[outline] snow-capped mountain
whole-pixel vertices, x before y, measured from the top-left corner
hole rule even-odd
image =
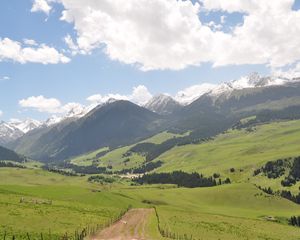
[[[86,115],[91,109],[87,107],[82,106],[82,105],[75,104],[70,106],[68,112],[64,115],[54,115],[47,119],[43,124],[44,126],[48,127],[59,123],[65,120],[70,119],[77,119],[82,117]]]
[[[10,120],[12,121],[7,122],[1,121],[0,124],[0,144],[5,144],[9,142],[13,141],[30,131],[43,125],[42,124],[42,123],[36,120],[32,119],[27,119],[23,121],[21,120],[15,119]]]
[[[253,73],[248,76],[242,77],[240,79],[231,81],[229,82],[222,83],[217,86],[207,93],[210,95],[216,97],[225,94],[229,95],[233,90],[238,90],[250,88],[257,88],[283,85],[291,83],[299,82],[300,78],[296,78],[290,79],[284,77],[278,76],[263,77],[261,76],[257,73]]]
[[[20,137],[24,135],[24,133],[20,130],[11,124],[3,121],[1,121],[0,124],[0,145],[2,145],[14,140],[15,140]]]
[[[42,126],[42,123],[39,121],[32,119],[27,119],[23,121],[14,119],[12,120],[8,123],[21,131],[21,132],[26,133],[32,130],[41,126]]]
[[[144,107],[154,112],[161,114],[169,114],[175,111],[181,107],[181,105],[171,97],[167,95],[161,94],[156,96],[155,96],[147,103],[146,103]]]
[[[111,98],[106,101],[107,102],[100,103],[96,103],[86,106],[81,105],[77,104],[70,104],[70,106],[68,106],[68,110],[66,114],[60,115],[53,115],[44,122],[43,125],[47,127],[57,124],[63,121],[73,119],[75,120],[83,117],[93,110],[96,109],[98,109],[106,105],[114,102],[118,100]]]
[[[204,84],[195,85],[182,90],[177,93],[174,98],[176,101],[183,105],[187,105],[191,103],[195,100],[217,87],[217,85],[208,83],[202,83]]]
[[[229,96],[232,91],[236,90],[240,90],[250,88],[257,88],[283,85],[298,82],[300,82],[300,77],[295,77],[289,78],[285,75],[275,75],[267,77],[263,77],[256,73],[251,73],[250,75],[242,77],[239,79],[221,83],[217,85],[215,84],[205,83],[189,87],[183,90],[178,92],[174,98],[177,101],[183,105],[187,105],[191,103],[200,97],[206,94],[212,97],[216,98],[221,95],[225,96]]]

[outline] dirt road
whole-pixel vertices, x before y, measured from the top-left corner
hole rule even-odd
[[[146,233],[146,227],[149,216],[154,213],[154,209],[132,209],[126,213],[122,219],[111,226],[103,230],[98,234],[91,239],[95,240],[148,240]]]

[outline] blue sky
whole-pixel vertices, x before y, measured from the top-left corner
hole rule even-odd
[[[60,3],[51,1],[47,2],[51,9],[48,15],[43,9],[32,12],[34,0],[2,0],[0,4],[0,40],[7,38],[12,41],[19,42],[22,48],[29,47],[36,49],[43,44],[54,49],[71,60],[67,63],[45,64],[28,59],[22,63],[12,57],[1,57],[1,48],[0,52],[0,109],[2,113],[1,120],[8,120],[12,118],[24,119],[29,117],[43,120],[55,112],[42,111],[37,108],[20,106],[19,101],[34,96],[42,96],[46,98],[54,98],[60,101],[61,105],[74,102],[86,105],[88,97],[95,94],[107,95],[111,93],[125,95],[130,95],[133,88],[141,85],[145,86],[152,95],[160,93],[168,93],[174,96],[179,91],[191,86],[206,83],[216,84],[225,81],[236,79],[255,71],[263,75],[271,74],[271,68],[269,60],[241,59],[241,64],[232,64],[232,59],[226,60],[212,60],[207,49],[207,60],[199,56],[199,61],[193,57],[192,64],[190,58],[184,62],[174,61],[174,64],[151,65],[153,60],[135,55],[131,56],[137,64],[128,63],[124,58],[131,57],[130,53],[123,56],[119,48],[117,57],[111,53],[105,52],[105,47],[109,45],[108,40],[99,38],[97,48],[93,44],[80,46],[80,38],[86,36],[82,27],[75,27],[76,24],[80,24],[79,14],[73,16],[75,20],[71,22],[60,20],[63,10],[67,9],[71,11],[71,0]],[[231,35],[234,27],[243,24],[244,19],[249,13],[233,11],[226,9],[211,9],[199,12],[198,17],[202,25],[208,25],[211,21],[216,26],[210,25],[211,36],[217,31]],[[71,53],[70,47],[63,39],[68,35],[77,43],[79,49],[89,53]],[[23,43],[24,39],[32,39],[39,45],[29,46]],[[299,0],[293,4],[294,11],[299,9]],[[213,66],[216,62],[222,62],[221,66]],[[221,24],[221,15],[226,20]],[[165,53],[169,55],[172,60],[172,53]],[[141,65],[149,68],[143,70]],[[288,63],[281,67],[285,67],[292,63]],[[97,33],[101,34],[101,28]],[[228,51],[225,46],[224,51]]]

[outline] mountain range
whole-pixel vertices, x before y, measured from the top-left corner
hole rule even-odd
[[[128,101],[122,101],[111,100],[92,109],[77,111],[72,111],[62,117],[52,118],[43,123],[35,121],[18,122],[0,123],[0,144],[34,159],[46,161],[59,161],[104,147],[114,148],[134,143],[162,131],[183,132],[190,132],[191,138],[198,139],[212,136],[227,129],[235,124],[241,119],[249,116],[269,113],[268,117],[285,117],[285,111],[293,112],[293,117],[300,113],[300,78],[287,79],[280,77],[261,77],[256,73],[238,80],[222,84],[202,92],[195,100],[188,104],[182,104],[176,101],[172,97],[165,95],[154,96],[145,106],[139,106]]]

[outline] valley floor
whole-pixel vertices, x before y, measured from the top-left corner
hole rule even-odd
[[[162,237],[162,232],[167,236],[186,236],[190,239],[221,240],[281,240],[285,239],[294,240],[300,240],[300,228],[288,225],[288,219],[294,215],[300,215],[300,205],[279,197],[270,195],[263,192],[250,183],[236,183],[213,187],[188,189],[164,185],[138,186],[131,186],[125,182],[121,182],[110,185],[92,184],[87,182],[87,177],[69,177],[47,172],[40,170],[0,168],[1,179],[0,192],[0,240],[6,235],[6,239],[11,239],[14,234],[16,239],[27,239],[27,232],[31,239],[39,239],[42,233],[44,240],[59,239],[66,234],[73,240],[75,230],[79,232],[83,229],[95,227],[96,231],[91,236],[98,240],[103,239],[139,239],[152,240],[169,239]],[[109,222],[113,221],[131,205],[132,209],[120,221],[108,228],[105,228]],[[157,217],[153,210],[153,207],[157,208]],[[159,226],[161,232],[157,231]]]

